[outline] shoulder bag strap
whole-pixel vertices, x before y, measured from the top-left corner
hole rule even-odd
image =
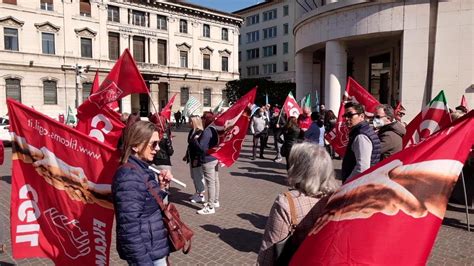
[[[284,194],[287,199],[289,204],[290,211],[291,225],[290,223],[291,229],[289,230],[294,231],[297,225],[297,220],[296,209],[294,201],[291,193],[289,192],[285,192]]]

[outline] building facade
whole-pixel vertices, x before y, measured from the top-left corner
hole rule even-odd
[[[238,41],[239,27],[243,21],[238,16],[177,1],[100,0],[0,0],[0,34],[3,40],[0,44],[0,102],[5,103],[6,97],[11,97],[46,114],[55,117],[60,113],[65,113],[68,106],[74,107],[77,95],[79,105],[88,97],[96,69],[100,76],[100,81],[104,79],[124,49],[129,47],[151,92],[151,99],[145,94],[133,94],[121,100],[122,112],[139,112],[143,117],[154,110],[153,105],[161,109],[175,93],[178,93],[172,111],[178,111],[192,95],[202,103],[201,111],[215,107],[225,96],[225,85],[228,81],[238,79]],[[75,65],[89,69],[76,79]],[[0,117],[7,113],[6,104],[1,104],[0,109]]]
[[[330,109],[338,111],[342,93],[345,88],[347,77],[352,76],[382,103],[396,104],[399,100],[407,110],[407,123],[441,90],[445,90],[448,104],[453,108],[460,104],[461,96],[465,95],[472,109],[474,102],[474,41],[474,0],[426,1],[417,0],[399,1],[368,1],[362,0],[327,1],[298,1],[304,5],[298,5],[297,20],[293,29],[295,37],[295,61],[297,97],[316,90],[320,93],[322,102]]]
[[[294,0],[268,0],[261,3],[233,12],[243,17],[245,21],[240,30],[239,45],[239,71],[242,78],[265,78],[276,81],[283,81],[294,82],[295,73],[294,56],[294,39],[292,31],[295,19],[296,3]]]

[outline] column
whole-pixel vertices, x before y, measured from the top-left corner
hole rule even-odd
[[[157,80],[153,80],[149,82],[150,84],[150,92],[151,96],[150,103],[150,110],[153,110],[152,112],[154,112],[154,109],[153,105],[156,106],[159,111],[161,111],[161,109],[165,106],[161,106],[160,102],[159,101],[159,83]]]
[[[313,72],[312,67],[312,52],[298,52],[295,57],[295,69],[296,91],[296,95],[293,96],[297,99],[303,98],[303,96],[312,91],[312,85],[313,81],[312,72]]]
[[[150,62],[149,59],[149,53],[148,55],[149,49],[149,38],[145,37],[144,41],[144,45],[145,53],[144,52],[145,59],[145,63],[149,63]]]
[[[132,113],[131,102],[131,95],[125,96],[127,97],[122,98],[122,113],[127,113],[131,114]]]
[[[339,108],[341,100],[341,96],[346,84],[347,76],[347,53],[345,49],[345,43],[338,41],[328,41],[326,44],[325,69],[325,99],[326,109],[331,109],[337,116],[338,114]]]

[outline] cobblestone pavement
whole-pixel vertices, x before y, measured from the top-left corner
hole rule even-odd
[[[194,192],[187,165],[180,160],[184,156],[186,132],[173,132],[175,153],[172,159],[174,176],[188,184],[187,188],[183,189],[176,187],[172,189],[171,201],[176,204],[183,219],[194,229],[195,235],[191,252],[187,256],[179,252],[171,254],[171,263],[175,265],[250,265],[255,263],[268,213],[274,200],[278,193],[285,190],[285,164],[272,162],[275,153],[268,151],[265,159],[250,160],[251,148],[251,139],[247,136],[240,159],[230,168],[220,168],[219,174],[221,185],[220,201],[221,206],[214,215],[202,216],[195,214],[201,205],[189,203],[187,199]],[[439,233],[429,261],[429,265],[474,265],[474,233],[465,231],[466,221],[462,206],[451,206],[443,225]],[[0,255],[0,265],[53,265],[49,259],[35,259],[13,260],[11,253],[9,219],[9,209],[11,182],[11,148],[6,148],[6,164],[0,167],[0,243],[6,243],[6,252]],[[127,265],[119,258],[115,248],[115,238],[113,235],[110,258],[111,265]],[[340,169],[341,161],[334,160],[335,168]],[[474,222],[474,214],[469,217]]]

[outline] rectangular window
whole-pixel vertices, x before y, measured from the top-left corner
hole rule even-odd
[[[284,42],[283,45],[283,54],[288,54],[288,48],[289,50],[288,46],[288,42]]]
[[[274,27],[270,27],[270,28],[263,29],[263,39],[267,39],[276,37],[277,35],[277,28],[275,25]]]
[[[180,51],[180,66],[184,68],[187,68],[188,66],[188,52],[186,51]]]
[[[20,102],[21,102],[21,89],[20,80],[18,79],[7,79],[5,80],[6,84],[6,97],[14,99]]]
[[[54,105],[57,104],[57,85],[56,81],[43,81],[43,93],[44,103],[45,105],[50,104]]]
[[[116,60],[119,58],[120,54],[120,34],[118,33],[113,32],[109,32],[108,36],[109,40],[108,39],[109,47],[109,59],[112,60]]]
[[[135,36],[133,38],[133,53],[134,59],[138,62],[145,62],[145,37]]]
[[[269,46],[263,47],[263,57],[267,57],[276,55],[277,53],[277,45],[273,45]]]
[[[211,38],[210,37],[210,25],[206,24],[203,24],[203,37]]]
[[[6,50],[17,51],[19,50],[18,35],[18,29],[8,28],[4,28],[4,49]]]
[[[92,87],[92,83],[88,82],[86,83],[82,83],[82,97],[83,101],[81,102],[85,102],[88,98],[90,94]]]
[[[284,32],[283,31],[284,35],[285,35],[289,33],[289,25],[290,24],[287,23],[283,24],[283,30]]]
[[[264,74],[271,74],[276,72],[276,64],[264,64],[263,66],[263,70]]]
[[[119,7],[113,6],[108,5],[107,7],[108,15],[108,21],[115,22],[120,22],[120,16]]]
[[[277,18],[277,9],[272,9],[274,10],[268,10],[270,11],[263,12],[263,21],[265,21],[272,20]]]
[[[185,105],[189,99],[189,88],[185,87],[182,87],[180,90],[180,104],[181,106],[185,106]]]
[[[203,57],[203,69],[208,70],[210,70],[210,55],[204,54]]]
[[[42,33],[42,50],[43,54],[55,54],[55,37],[53,33]]]
[[[167,41],[165,40],[158,40],[158,63],[162,65],[167,65]]]
[[[259,48],[254,48],[256,49],[250,49],[246,51],[247,53],[247,60],[256,59],[254,58],[259,58]]]
[[[259,41],[259,32],[258,30],[256,31],[250,32],[246,34],[247,36],[247,43],[255,42]]]
[[[222,28],[222,34],[221,32],[222,37],[221,35],[222,40],[227,41],[228,41],[228,29],[226,28]]]
[[[288,62],[283,62],[283,71],[287,72],[288,70]]]
[[[157,15],[157,28],[161,30],[167,30],[167,17],[162,15]]]
[[[222,98],[223,102],[222,106],[224,107],[228,107],[229,105],[229,100],[227,94],[227,90],[225,89],[223,90],[222,91]]]
[[[53,11],[54,10],[53,1],[54,0],[41,0],[40,3],[40,8],[43,10],[49,11]]]
[[[227,72],[228,70],[228,57],[223,56],[222,59],[222,71]]]
[[[203,106],[206,107],[210,107],[211,105],[212,100],[211,97],[212,96],[211,93],[211,89],[207,88],[203,90]]]
[[[82,16],[91,17],[91,5],[89,0],[80,0],[80,15]]]
[[[188,33],[188,29],[187,20],[181,19],[180,20],[180,25],[179,23],[180,29],[179,27],[180,33],[186,33],[186,34]]]
[[[248,76],[252,76],[259,75],[259,66],[250,66],[252,67],[247,67],[247,74]]]
[[[146,13],[144,12],[133,10],[132,13],[132,25],[146,27]]]
[[[247,26],[259,23],[259,14],[255,14],[257,15],[253,15],[246,18]]]
[[[81,38],[81,57],[90,58],[92,58],[92,39],[88,38]]]
[[[289,14],[289,6],[287,5],[286,4],[283,8],[283,16],[288,16]]]

